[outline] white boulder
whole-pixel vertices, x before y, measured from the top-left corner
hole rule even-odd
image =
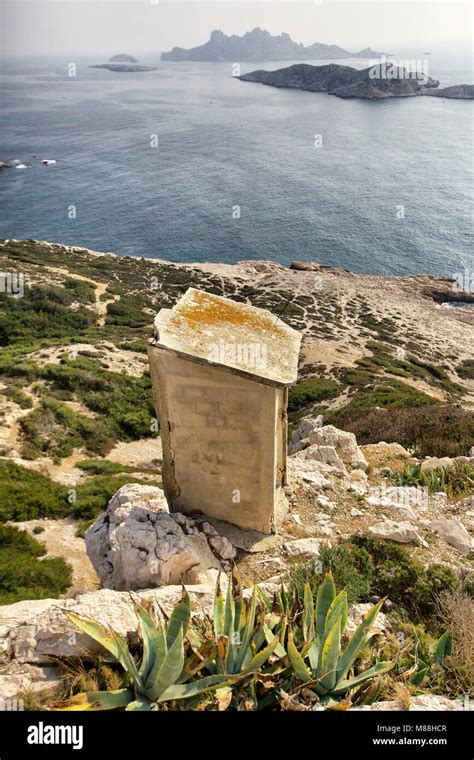
[[[390,540],[401,543],[414,543],[422,546],[427,547],[427,543],[421,537],[414,526],[410,522],[387,520],[378,523],[368,528],[367,533],[376,538]]]
[[[464,525],[455,517],[443,517],[433,520],[430,524],[430,529],[463,554],[469,554],[474,548],[474,542]]]
[[[169,513],[165,497],[160,488],[135,485],[124,485],[110,501],[107,509],[88,530],[85,535],[87,552],[104,588],[123,590],[146,588],[183,583],[196,583],[205,580],[207,571],[212,568],[221,569],[219,557],[232,559],[236,552],[227,540],[215,535],[210,535],[206,523],[202,523],[208,532],[199,529],[199,523],[188,516]]]

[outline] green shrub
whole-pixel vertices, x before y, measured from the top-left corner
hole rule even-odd
[[[68,513],[70,506],[67,501],[67,489],[41,474],[12,463],[8,461],[0,461],[0,523],[9,520],[22,521],[45,517],[63,517]]]
[[[296,411],[311,403],[312,404],[327,399],[333,398],[338,395],[340,388],[339,384],[332,380],[324,378],[310,377],[298,383],[289,389],[288,402],[288,410],[291,412]]]
[[[355,546],[365,549],[368,553],[374,566],[374,571],[371,587],[371,593],[380,596],[388,596],[392,602],[404,609],[416,619],[429,621],[436,611],[437,599],[440,592],[459,588],[461,583],[456,573],[449,566],[433,564],[425,568],[418,562],[412,559],[406,550],[390,542],[382,541],[362,535],[352,535],[351,541]]]
[[[11,526],[0,525],[0,604],[9,604],[26,599],[37,599],[61,596],[72,583],[72,568],[61,558],[55,558],[37,559],[46,553],[45,548],[25,532]]]
[[[92,477],[72,488],[66,487],[54,482],[42,474],[4,460],[0,462],[0,523],[10,520],[20,521],[46,517],[57,518],[71,516],[77,519],[90,520],[98,516],[106,507],[113,494],[122,486],[128,483],[144,483],[140,479],[132,478],[128,474],[116,475],[99,475]]]
[[[468,454],[474,438],[474,412],[466,410],[458,405],[437,404],[426,406],[415,406],[411,408],[395,408],[379,409],[344,407],[329,416],[327,421],[340,428],[354,433],[359,444],[376,443],[380,441],[396,442],[407,448],[413,449],[417,457],[434,456],[441,457],[445,456],[454,457]]]
[[[359,391],[341,411],[370,407],[394,408],[417,407],[425,405],[432,405],[438,403],[434,398],[404,383],[394,380],[386,381],[374,382],[371,386]]]
[[[20,426],[23,436],[30,447],[35,447],[38,456],[47,455],[55,459],[59,459],[70,456],[76,447],[84,447],[92,454],[106,455],[114,445],[117,439],[116,433],[107,420],[93,419],[74,411],[62,403],[50,398],[43,398],[38,407],[20,421]]]
[[[461,581],[456,572],[446,565],[430,564],[425,568],[418,562],[412,559],[405,549],[393,543],[357,534],[349,539],[333,547],[323,549],[319,558],[319,563],[299,564],[294,566],[289,573],[290,588],[296,592],[301,601],[303,597],[304,584],[308,582],[314,595],[320,582],[320,572],[331,571],[338,587],[345,587],[350,601],[355,602],[368,602],[374,597],[387,597],[400,609],[412,619],[426,622],[435,627],[439,593],[445,592],[450,593],[461,588]],[[469,588],[465,581],[463,585],[464,591]]]
[[[462,362],[456,369],[458,375],[463,378],[468,379],[474,379],[474,359],[467,359]]]
[[[0,294],[0,346],[8,346],[37,339],[50,339],[75,337],[95,324],[96,316],[92,311],[83,307],[76,309],[69,309],[70,304],[76,300],[76,294],[74,289],[64,287],[39,285],[26,289],[24,297],[20,299],[14,299],[5,294]]]
[[[108,475],[134,471],[137,468],[102,459],[95,460],[91,459],[86,460],[82,460],[76,463],[76,467],[90,474],[97,475]]]
[[[23,409],[31,409],[33,405],[32,399],[20,389],[14,386],[9,386],[0,392],[7,397],[11,401],[17,404]]]
[[[88,303],[95,303],[95,286],[88,282],[77,279],[66,279],[64,282],[64,288],[68,290],[72,295],[74,301],[87,304]]]

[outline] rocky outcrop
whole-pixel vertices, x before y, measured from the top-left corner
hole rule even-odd
[[[307,60],[357,58],[370,58],[379,57],[383,54],[367,48],[356,53],[352,53],[334,44],[328,45],[317,42],[307,47],[293,41],[288,33],[283,33],[277,36],[273,36],[267,31],[257,27],[241,36],[235,35],[228,36],[219,30],[215,30],[211,33],[209,41],[202,45],[189,49],[174,47],[171,51],[162,53],[161,59],[165,61],[228,61],[232,62],[274,60]]]
[[[368,528],[367,533],[376,538],[390,540],[401,543],[414,543],[426,547],[427,543],[422,538],[415,527],[411,523],[403,521],[398,522],[391,520],[387,520],[378,523]]]
[[[75,599],[45,599],[39,608],[36,602],[25,601],[0,608],[0,649],[4,660],[14,660],[19,663],[42,665],[51,665],[51,656],[80,657],[89,659],[100,650],[100,646],[87,636],[79,632],[63,612],[71,611],[110,627],[125,636],[134,634],[138,625],[132,600],[157,605],[167,613],[171,612],[181,597],[182,586],[174,585],[164,588],[143,590],[132,594],[105,589],[80,595]],[[191,584],[187,588],[194,606],[201,611],[211,609],[215,586],[216,572],[205,584]]]
[[[457,464],[473,464],[474,462],[472,458],[465,456],[454,457],[456,458],[444,457],[428,457],[421,463],[421,472],[429,472],[435,469],[448,469],[453,467]]]
[[[408,709],[410,711],[451,711],[470,710],[474,709],[473,707],[469,705],[469,700],[457,699],[453,700],[441,695],[431,694],[416,696],[410,698]],[[399,711],[407,708],[400,704],[398,700],[384,700],[367,705],[351,708],[351,711]]]
[[[468,554],[474,550],[474,542],[464,525],[455,517],[443,517],[433,520],[430,524],[430,529],[463,554]]]
[[[299,452],[304,452],[302,458],[315,460],[334,467],[342,472],[357,470],[367,471],[367,463],[354,434],[338,429],[331,425],[322,426],[320,418],[310,418],[304,420],[294,432],[289,448],[290,455]]]
[[[313,66],[309,64],[295,64],[288,67],[272,71],[258,70],[244,74],[238,77],[241,81],[254,82],[276,87],[299,89],[311,92],[323,92],[343,98],[379,99],[399,97],[409,97],[436,94],[436,88],[440,85],[438,81],[424,75],[417,75],[398,68],[395,76],[381,76],[374,66],[361,70],[338,64],[330,64],[319,66]],[[445,88],[443,97],[474,98],[474,87],[463,85],[452,88]]]
[[[439,89],[428,89],[419,94],[435,97],[454,99],[474,99],[474,85],[464,84],[460,85],[455,85]]]
[[[193,519],[180,513],[170,514],[163,491],[155,487],[134,484],[123,486],[111,499],[106,510],[87,531],[85,536],[87,551],[103,587],[118,590],[147,588],[184,583],[197,583],[204,580],[209,569],[222,569],[221,559],[227,562],[235,557],[236,551],[228,539],[222,536],[206,521]]]

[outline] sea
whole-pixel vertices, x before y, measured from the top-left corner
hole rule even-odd
[[[401,275],[425,273],[450,277],[472,266],[473,143],[473,102],[426,97],[364,101],[241,82],[232,63],[161,62],[158,55],[140,56],[140,63],[158,66],[155,72],[117,73],[89,67],[108,58],[98,55],[35,59],[3,59],[1,67],[1,123],[0,162],[20,161],[28,168],[0,170],[0,237],[46,240],[129,256],[158,258],[179,262],[235,262],[245,259],[271,259],[287,265],[293,260],[316,261],[361,273]],[[464,53],[425,53],[429,75],[440,80],[440,86],[473,82],[472,61]],[[292,62],[267,62],[263,64],[241,64],[240,72],[280,68]],[[348,59],[337,63],[362,68],[370,62]],[[54,159],[57,163],[44,166],[42,159]]]

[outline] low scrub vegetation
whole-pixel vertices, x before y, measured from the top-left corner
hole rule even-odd
[[[341,389],[338,383],[330,379],[311,377],[300,382],[290,388],[288,398],[288,409],[291,413],[297,411],[303,407],[325,400],[333,398],[338,395]]]
[[[37,599],[61,596],[72,583],[72,568],[61,558],[42,558],[46,552],[44,547],[27,533],[12,526],[0,525],[0,604],[9,604],[26,599]]]
[[[349,540],[322,551],[320,559],[323,571],[331,571],[337,585],[346,588],[349,600],[356,602],[366,602],[374,597],[388,597],[402,612],[405,618],[437,626],[435,621],[438,595],[442,592],[449,592],[468,587],[453,569],[446,565],[432,563],[425,567],[411,557],[407,550],[395,544],[355,533]],[[301,598],[304,583],[313,582],[313,592],[317,587],[318,580],[311,565],[300,565],[291,570],[290,583]]]
[[[9,346],[27,343],[35,339],[74,339],[96,323],[96,314],[84,305],[74,309],[69,308],[72,302],[89,303],[91,298],[91,286],[76,280],[66,280],[65,287],[36,285],[28,289],[24,298],[13,299],[6,294],[0,294],[0,310],[2,317],[0,324],[0,346]]]
[[[465,464],[458,461],[452,467],[440,468],[436,468],[426,472],[422,471],[421,464],[415,465],[408,465],[402,473],[396,472],[391,474],[391,479],[396,486],[416,486],[426,487],[430,493],[445,492],[449,497],[460,498],[474,492],[474,468],[469,464]]]
[[[411,408],[398,408],[378,409],[345,407],[330,416],[327,421],[356,435],[359,444],[376,443],[380,441],[396,442],[413,451],[416,456],[421,457],[429,456],[452,457],[467,455],[474,439],[474,413],[454,404],[450,405],[437,404],[428,406],[415,406]]]
[[[23,521],[46,517],[57,518],[69,516],[79,520],[92,520],[105,509],[109,500],[121,486],[131,482],[143,482],[126,474],[102,474],[91,477],[73,488],[67,487],[54,482],[42,474],[5,460],[0,460],[0,523],[11,520]]]

